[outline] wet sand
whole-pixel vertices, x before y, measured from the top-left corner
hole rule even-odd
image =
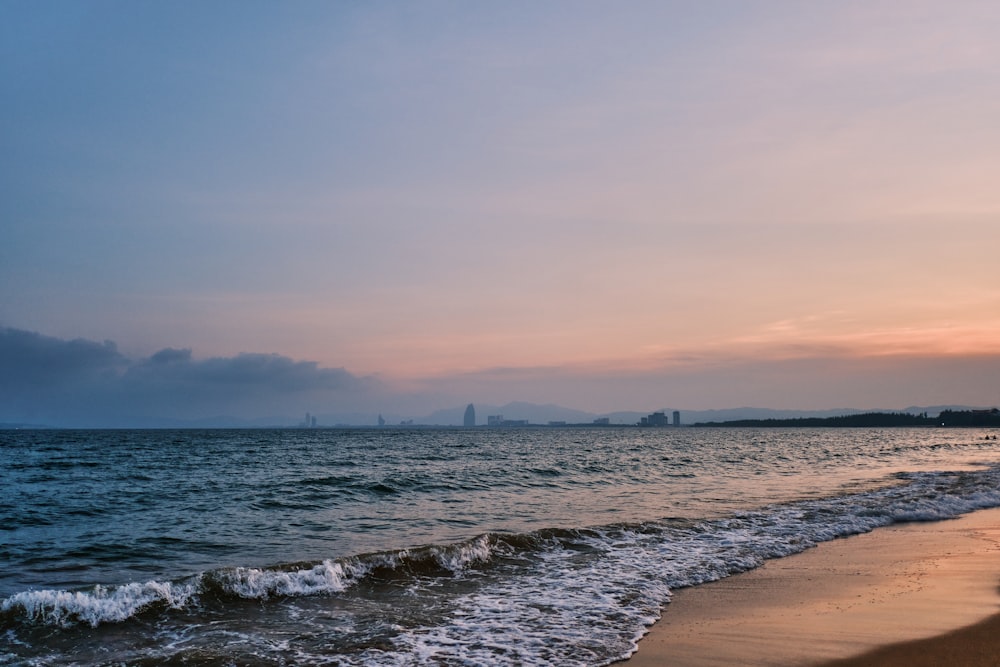
[[[676,591],[662,618],[640,643],[638,652],[625,663],[628,667],[679,666],[684,667],[834,665],[840,667],[878,665],[1000,665],[1000,615],[1000,556],[1000,509],[990,509],[948,521],[902,524],[822,544],[801,554],[771,561],[756,570],[713,583]]]

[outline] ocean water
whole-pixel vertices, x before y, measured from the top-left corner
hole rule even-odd
[[[983,429],[809,429],[591,428],[457,429],[0,431],[0,665],[604,665],[629,656],[648,626],[669,609],[671,590],[718,579],[829,540],[903,521],[941,520],[1000,503],[1000,445]]]

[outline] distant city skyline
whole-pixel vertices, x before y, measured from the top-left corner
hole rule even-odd
[[[460,4],[33,3],[16,0],[0,5],[0,84],[6,93],[0,119],[0,421],[248,418],[271,414],[421,415],[468,404],[554,403],[589,412],[754,406],[802,410],[1000,404],[1000,295],[996,251],[1000,243],[1000,124],[999,5],[978,0],[634,2],[625,8],[600,3]]]

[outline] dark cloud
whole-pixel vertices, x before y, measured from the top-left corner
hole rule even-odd
[[[190,350],[166,348],[146,359],[130,366],[121,381],[131,395],[143,396],[150,403],[162,405],[188,405],[192,412],[203,412],[202,406],[210,405],[239,413],[240,404],[265,399],[281,403],[301,395],[332,394],[347,392],[363,392],[369,383],[342,369],[320,368],[316,362],[296,361],[283,355],[242,353],[233,357],[215,357],[203,360],[194,360]]]
[[[305,391],[322,389],[335,390],[348,389],[357,386],[357,379],[345,370],[320,368],[316,362],[298,361],[276,354],[255,354],[245,353],[232,357],[218,357],[200,361],[192,361],[190,349],[178,350],[167,348],[156,353],[148,360],[129,369],[129,377],[152,376],[185,384],[214,385],[238,385],[246,387],[268,387],[285,391]]]
[[[166,364],[180,362],[190,362],[192,354],[191,349],[181,349],[165,348],[150,357],[149,362],[152,364]]]
[[[127,425],[135,423],[156,423],[157,419],[179,420],[202,419],[224,415],[245,418],[315,411],[354,403],[353,399],[376,390],[377,382],[357,377],[342,368],[322,368],[315,362],[299,361],[277,354],[244,354],[196,360],[190,349],[165,348],[145,359],[132,361],[120,354],[113,342],[98,343],[80,339],[69,341],[7,327],[0,332],[0,422],[41,422],[54,425]]]
[[[79,380],[118,373],[126,367],[128,362],[118,351],[116,345],[110,341],[100,343],[79,339],[67,341],[42,335],[38,333],[11,328],[0,328],[0,392],[19,392],[30,386],[52,387]]]

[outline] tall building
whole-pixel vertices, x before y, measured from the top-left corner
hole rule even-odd
[[[678,427],[680,426],[680,412],[678,411],[673,411],[672,415],[673,421],[673,426]]]
[[[659,411],[653,413],[646,417],[642,417],[639,426],[660,427],[668,426],[668,420],[664,411]]]
[[[465,427],[473,427],[476,425],[476,421],[474,405],[471,402],[467,407],[464,414],[464,419],[463,423]]]

